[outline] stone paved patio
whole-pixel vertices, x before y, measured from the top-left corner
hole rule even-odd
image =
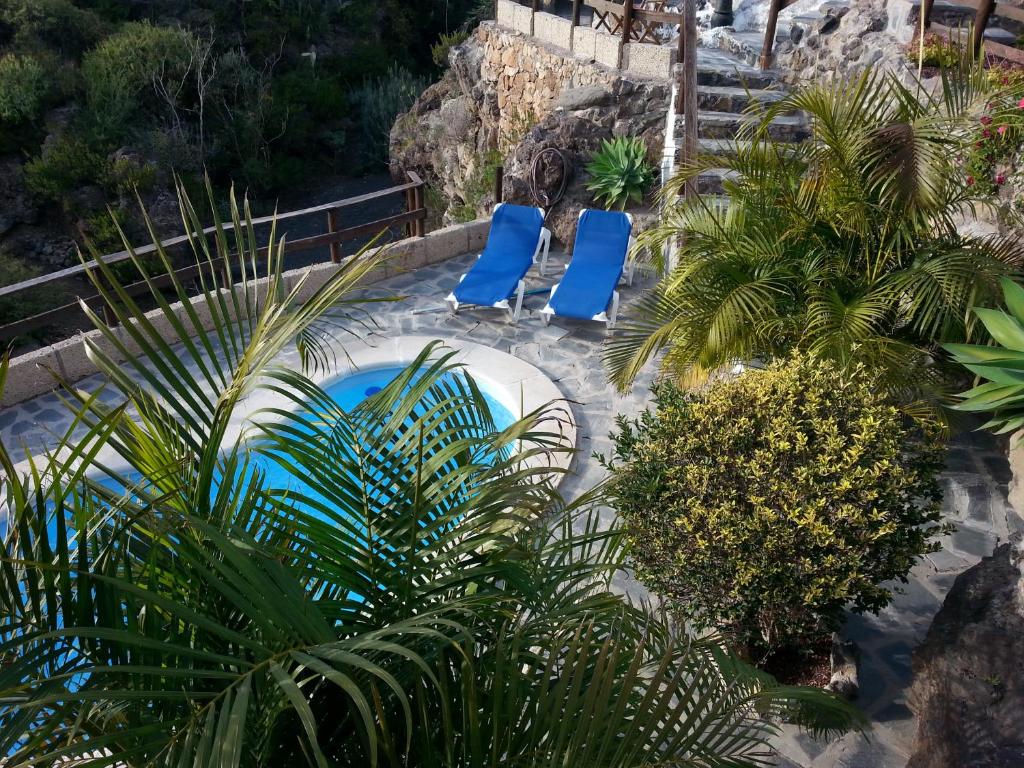
[[[912,649],[921,640],[955,577],[1023,526],[1006,499],[1011,474],[999,441],[979,433],[968,433],[955,438],[944,479],[946,513],[959,529],[943,540],[943,550],[927,557],[913,569],[910,581],[891,606],[876,616],[851,616],[843,634],[859,643],[862,651],[860,703],[874,724],[868,739],[855,734],[825,745],[789,729],[779,741],[780,765],[803,768],[899,768],[906,764],[915,727],[905,699]],[[647,371],[628,394],[618,394],[607,382],[600,358],[605,333],[604,324],[555,321],[546,328],[537,314],[545,295],[528,296],[520,324],[511,326],[499,311],[466,309],[457,318],[448,317],[442,299],[474,257],[466,256],[393,278],[366,291],[367,295],[403,294],[405,301],[374,305],[374,315],[379,325],[373,335],[418,334],[467,339],[514,354],[543,370],[572,403],[580,434],[575,472],[561,488],[570,499],[601,480],[604,473],[591,454],[610,450],[609,434],[617,413],[635,414],[648,403],[652,371]],[[56,395],[46,395],[0,412],[0,438],[9,446],[24,444],[26,451],[37,452],[68,420]],[[622,287],[624,312],[650,279],[638,278],[635,288]],[[542,289],[553,281],[530,274],[528,290]],[[638,595],[636,584],[623,583],[623,589]],[[561,254],[552,254],[556,267],[566,260]],[[95,386],[96,380],[86,380],[81,387]],[[610,524],[613,514],[609,509],[603,517]]]

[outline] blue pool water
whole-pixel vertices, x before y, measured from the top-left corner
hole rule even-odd
[[[362,402],[388,385],[405,370],[404,366],[398,365],[366,370],[339,378],[323,387],[324,391],[346,412],[351,412]],[[322,501],[323,497],[302,480],[274,461],[262,456],[252,455],[250,462],[258,466],[265,476],[263,486],[268,489],[297,491],[317,501]],[[496,429],[501,430],[513,424],[516,417],[503,405],[478,381],[478,385],[483,393]],[[101,475],[93,479],[109,488],[121,492],[125,490],[124,484],[116,479]],[[129,469],[122,474],[122,479],[130,485],[139,481],[141,474]],[[5,516],[0,516],[0,536],[6,535],[7,521]],[[52,521],[48,528],[51,536],[56,535],[56,523]]]

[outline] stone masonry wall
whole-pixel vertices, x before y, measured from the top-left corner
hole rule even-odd
[[[669,79],[640,75],[604,65],[588,53],[573,54],[573,36],[593,31],[577,26],[566,48],[543,40],[566,35],[555,25],[549,33],[538,27],[537,34],[526,34],[493,22],[484,22],[466,42],[450,51],[450,67],[440,81],[426,90],[408,112],[397,119],[390,136],[391,175],[402,179],[410,169],[427,179],[433,191],[432,205],[445,207],[445,223],[488,213],[493,205],[494,168],[501,164],[506,170],[504,190],[509,201],[535,204],[527,190],[534,154],[550,146],[563,150],[570,169],[566,204],[555,213],[557,238],[572,238],[576,212],[591,201],[583,189],[586,163],[603,140],[618,136],[639,136],[648,146],[650,160],[656,168],[660,158],[670,91]],[[534,26],[548,24],[547,14],[533,14]]]

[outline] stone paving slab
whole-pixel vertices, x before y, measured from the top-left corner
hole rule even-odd
[[[778,741],[780,766],[792,768],[901,768],[907,762],[915,726],[905,698],[911,675],[910,658],[955,578],[1021,526],[1006,497],[1010,476],[1002,442],[986,434],[967,432],[954,439],[943,479],[946,518],[960,526],[956,533],[942,538],[942,550],[924,558],[913,570],[892,604],[876,616],[851,616],[842,633],[861,646],[861,694],[859,703],[873,720],[869,737],[853,734],[824,745],[788,727]],[[532,363],[552,379],[571,404],[580,432],[574,472],[562,485],[562,492],[571,500],[603,479],[606,473],[590,456],[611,451],[609,435],[617,413],[635,414],[649,404],[653,372],[649,367],[629,392],[620,393],[607,383],[600,354],[607,334],[602,323],[555,320],[546,327],[538,316],[547,294],[528,296],[519,325],[510,325],[501,311],[466,308],[454,319],[447,314],[442,300],[475,257],[468,255],[390,279],[362,292],[367,298],[403,294],[403,301],[374,305],[372,336],[387,337],[400,333],[466,339],[495,347]],[[57,396],[52,393],[0,411],[0,438],[9,446],[23,445],[26,451],[37,452],[70,423]],[[623,315],[627,315],[640,292],[653,281],[639,277],[635,288],[621,286]],[[650,598],[636,582],[624,575],[615,584],[635,598]],[[534,271],[528,278],[527,291],[548,288],[556,278],[540,278]],[[556,252],[549,275],[560,274],[567,257]],[[614,521],[614,511],[601,510],[601,520],[609,526]],[[79,383],[86,390],[99,385],[97,376]],[[294,352],[288,352],[284,360],[295,362]],[[104,399],[116,400],[116,392],[108,392]]]

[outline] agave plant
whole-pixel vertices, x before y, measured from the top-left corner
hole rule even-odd
[[[659,354],[664,374],[683,381],[701,380],[715,370],[738,361],[781,358],[796,348],[849,366],[861,363],[876,371],[882,386],[904,401],[932,402],[944,392],[945,374],[935,363],[942,343],[981,338],[968,307],[997,303],[999,279],[1020,272],[1024,248],[1013,236],[983,237],[961,232],[957,225],[987,203],[958,167],[958,155],[969,141],[974,123],[990,93],[984,73],[968,67],[944,74],[944,88],[937,94],[870,70],[851,82],[817,84],[801,88],[750,118],[750,127],[727,157],[702,157],[680,171],[667,188],[669,205],[660,225],[640,236],[638,246],[663,255],[671,242],[677,244],[673,268],[638,306],[605,349],[610,376],[621,388],[628,385],[647,361]],[[677,198],[687,181],[713,167],[726,167],[725,201]],[[802,111],[810,120],[811,138],[798,145],[775,142],[767,132],[774,116]]]
[[[66,388],[75,423],[50,451],[20,463],[0,448],[9,525],[0,555],[0,751],[16,765],[152,766],[520,766],[763,765],[777,715],[816,729],[832,732],[858,722],[849,707],[818,691],[783,687],[737,660],[716,639],[690,640],[661,616],[612,592],[611,579],[623,567],[623,537],[598,525],[598,491],[566,506],[555,491],[546,456],[561,449],[558,434],[539,427],[558,418],[548,407],[496,433],[480,390],[440,349],[430,346],[399,378],[350,412],[343,410],[305,372],[275,362],[292,339],[303,338],[308,349],[330,346],[330,338],[313,330],[373,265],[373,258],[354,258],[303,304],[281,278],[281,242],[271,235],[264,279],[254,280],[258,246],[218,226],[213,253],[196,237],[197,268],[210,267],[202,291],[213,325],[193,316],[185,285],[173,283],[180,309],[153,287],[160,323],[149,320],[103,266],[98,280],[120,323],[118,332],[90,313],[101,337],[86,344],[120,401]],[[244,398],[271,392],[279,405],[241,418]],[[158,327],[169,322],[182,343],[170,347]],[[224,262],[242,279],[234,287],[221,283]],[[183,200],[189,230],[196,231],[193,207]],[[235,204],[235,234],[248,230]]]
[[[603,140],[599,151],[595,153],[586,169],[590,177],[585,188],[594,193],[597,201],[603,201],[607,209],[618,208],[623,211],[630,202],[641,203],[654,178],[654,173],[647,160],[645,143],[638,138],[616,137],[610,140]]]
[[[962,401],[955,406],[959,410],[973,412],[992,412],[992,418],[981,427],[995,430],[999,435],[1024,429],[1024,288],[1011,280],[1005,279],[1001,282],[1007,312],[985,308],[974,308],[974,313],[984,325],[996,346],[956,344],[945,345],[954,360],[984,381],[961,395]]]

